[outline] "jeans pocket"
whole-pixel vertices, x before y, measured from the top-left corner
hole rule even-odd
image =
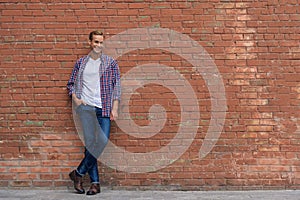
[[[75,110],[77,113],[82,109],[80,108],[84,105],[82,103],[76,107]]]

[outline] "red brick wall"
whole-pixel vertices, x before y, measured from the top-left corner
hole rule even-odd
[[[178,0],[172,1],[128,0],[108,1],[80,0],[52,1],[13,0],[0,3],[1,38],[0,49],[1,62],[0,75],[1,106],[0,113],[0,187],[51,187],[70,186],[67,173],[76,166],[82,157],[82,143],[75,130],[71,112],[71,103],[66,93],[66,84],[76,59],[88,52],[87,43],[87,34],[92,30],[100,28],[107,34],[107,38],[132,28],[154,27],[167,28],[188,36],[199,43],[209,54],[217,66],[225,87],[227,109],[224,127],[216,144],[204,158],[199,158],[199,150],[204,139],[211,119],[211,94],[202,76],[194,73],[190,64],[172,53],[154,49],[132,52],[136,56],[125,55],[119,58],[120,69],[123,76],[131,67],[155,61],[173,67],[189,81],[196,94],[201,114],[197,134],[192,144],[180,158],[165,168],[153,172],[133,174],[102,165],[100,171],[103,184],[121,187],[133,186],[138,187],[190,189],[234,189],[299,188],[300,180],[299,141],[300,135],[299,96],[300,90],[300,13],[299,0],[217,1],[188,1]],[[163,86],[151,84],[138,89],[138,93],[132,96],[130,107],[131,116],[139,126],[148,125],[148,108],[153,104],[160,104],[166,108],[168,120],[161,132],[148,139],[140,139],[125,133],[118,133],[117,125],[113,124],[111,142],[129,151],[141,153],[159,149],[169,143],[176,132],[180,123],[179,105],[174,94]]]

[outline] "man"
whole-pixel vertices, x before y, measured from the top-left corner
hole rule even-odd
[[[103,32],[98,31],[92,31],[89,35],[89,44],[91,48],[91,52],[87,55],[77,60],[67,85],[67,88],[75,106],[76,114],[78,114],[81,124],[84,136],[85,146],[85,155],[78,167],[69,174],[70,178],[74,183],[74,189],[81,194],[86,193],[82,185],[82,177],[87,173],[90,175],[91,185],[86,194],[89,195],[94,195],[100,192],[100,185],[97,161],[98,156],[99,157],[108,141],[110,133],[111,120],[115,120],[118,116],[118,106],[120,98],[120,74],[117,62],[109,56],[102,54],[102,50],[104,38]]]

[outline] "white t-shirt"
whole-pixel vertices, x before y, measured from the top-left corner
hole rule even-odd
[[[102,108],[101,95],[100,83],[99,70],[101,62],[101,60],[99,57],[96,61],[90,57],[87,63],[83,72],[83,78],[82,99],[85,102],[89,105],[94,106],[101,108]]]

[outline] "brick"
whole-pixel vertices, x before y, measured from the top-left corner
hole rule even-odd
[[[32,183],[31,181],[23,181],[19,180],[21,181],[17,180],[19,181],[11,181],[9,185],[12,187],[29,187],[33,184]]]
[[[32,186],[34,187],[38,187],[36,188],[41,187],[47,188],[48,186],[48,188],[53,186],[53,181],[47,181],[39,180],[35,180],[33,181],[32,182]]]
[[[40,177],[41,180],[48,180],[59,179],[60,178],[59,174],[41,174]]]
[[[261,126],[247,126],[247,131],[251,131],[252,133],[252,131],[256,132],[256,131],[260,132],[264,132],[273,131],[273,126],[263,126],[259,125]]]
[[[22,180],[29,180],[27,179],[32,180],[39,178],[37,176],[37,174],[32,174],[24,173],[20,173],[18,176],[19,179]]]

